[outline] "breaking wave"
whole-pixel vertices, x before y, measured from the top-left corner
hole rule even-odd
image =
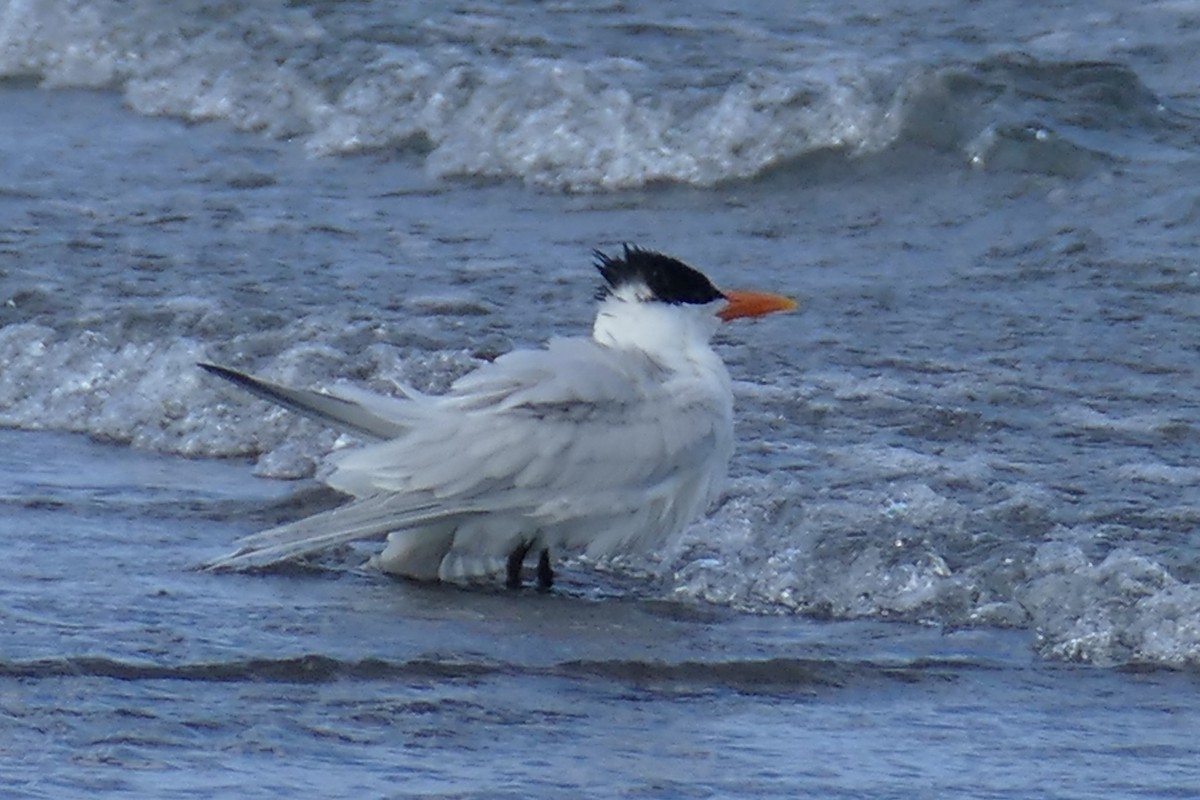
[[[241,129],[300,142],[314,156],[334,156],[371,151],[417,159],[433,178],[508,180],[564,191],[610,191],[670,182],[705,187],[752,179],[829,151],[852,158],[897,155],[914,146],[978,168],[1074,176],[1130,155],[1129,136],[1195,144],[1194,126],[1166,107],[1127,65],[1102,62],[1049,62],[1014,53],[963,64],[882,63],[867,54],[825,54],[808,62],[787,52],[731,65],[712,57],[702,35],[666,28],[655,30],[662,46],[631,55],[585,51],[525,30],[526,21],[498,20],[487,26],[408,19],[401,11],[368,22],[351,12],[322,14],[281,4],[220,5],[198,2],[169,5],[30,0],[0,11],[0,77],[32,80],[47,88],[76,87],[116,90],[137,113],[227,122]],[[682,48],[691,71],[679,70],[667,54]]]

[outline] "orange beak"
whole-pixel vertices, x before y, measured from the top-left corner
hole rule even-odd
[[[776,294],[748,291],[726,291],[725,294],[728,304],[718,312],[717,316],[725,322],[739,318],[757,318],[775,312],[795,310],[798,306],[796,301]]]

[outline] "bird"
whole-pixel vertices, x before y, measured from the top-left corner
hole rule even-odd
[[[207,570],[246,570],[297,560],[349,542],[378,538],[385,544],[367,565],[406,579],[466,584],[503,580],[507,588],[520,589],[527,557],[536,553],[536,588],[549,591],[555,581],[551,557],[571,553],[595,559],[657,550],[702,514],[720,493],[734,447],[732,379],[710,341],[723,322],[796,309],[796,301],[773,293],[719,290],[706,275],[677,258],[626,243],[615,256],[594,250],[594,264],[603,280],[591,337],[552,337],[542,348],[511,350],[456,380],[445,394],[431,395],[403,386],[394,397],[344,385],[328,392],[285,387],[208,361],[197,366],[259,397],[359,437],[365,444],[333,453],[325,483],[352,498],[343,505],[242,538],[233,552],[202,565]]]

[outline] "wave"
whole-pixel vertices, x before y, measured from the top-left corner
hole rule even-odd
[[[496,672],[489,665],[426,660],[395,663],[379,659],[347,661],[311,654],[287,658],[264,658],[192,664],[167,665],[125,661],[103,657],[84,656],[16,662],[0,662],[0,676],[39,679],[75,677],[94,677],[133,681],[152,680],[174,680],[214,682],[257,681],[291,683],[329,682],[336,680],[392,680],[418,677],[444,679],[469,678]]]
[[[884,619],[951,628],[1007,628],[1033,631],[1035,649],[1047,659],[1109,665],[1145,663],[1173,667],[1200,666],[1200,585],[1151,542],[1158,531],[1196,531],[1200,520],[1188,503],[1146,509],[1137,519],[1055,519],[1063,502],[1050,487],[1056,475],[1012,475],[977,457],[959,461],[902,448],[848,444],[838,438],[824,445],[772,442],[767,427],[745,436],[778,451],[801,446],[802,472],[753,473],[742,469],[717,510],[688,529],[668,552],[595,566],[629,575],[644,575],[649,586],[678,601],[723,606],[755,614],[793,614],[820,619]],[[325,454],[341,443],[337,435],[284,411],[234,396],[193,366],[208,354],[200,342],[185,336],[170,342],[126,341],[118,346],[94,330],[63,334],[29,322],[0,328],[0,424],[21,428],[81,431],[101,440],[135,444],[140,450],[211,457],[258,455],[257,474],[285,479],[313,475]],[[408,381],[436,390],[475,361],[436,352],[403,356],[386,344],[338,348],[320,320],[308,319],[320,348],[290,328],[234,335],[228,346],[245,353],[267,352],[268,376],[295,385],[319,386],[328,381],[329,364],[355,362],[360,380],[380,390]],[[251,513],[242,502],[228,508],[198,499],[188,515],[262,518],[261,527],[313,511],[301,505],[332,503],[326,493],[304,494]],[[1166,497],[1190,491],[1197,473],[1154,463],[1125,465],[1120,473]],[[1084,415],[1076,421],[1093,435],[1127,436],[1128,421]],[[742,431],[757,429],[756,414],[769,414],[773,403],[742,402]],[[348,569],[363,559],[325,559],[308,569]],[[0,501],[46,503],[42,492]],[[1152,431],[1165,421],[1148,418],[1138,424]],[[821,474],[819,464],[835,464],[837,469]],[[963,498],[954,487],[977,489]],[[930,401],[931,415],[945,412]],[[838,379],[811,375],[810,382]]]
[[[346,660],[315,654],[281,658],[256,658],[231,661],[167,665],[88,656],[24,661],[0,661],[0,677],[31,679],[102,678],[126,681],[158,681],[316,683],[343,681],[477,680],[515,674],[543,677],[612,681],[649,689],[729,689],[746,693],[783,693],[896,681],[911,684],[927,680],[942,682],[965,670],[997,669],[990,665],[955,659],[920,659],[904,662],[851,661],[779,658],[747,660],[669,662],[656,660],[573,660],[542,667],[453,659],[418,659],[399,662],[376,658]]]
[[[1162,563],[1163,555],[1139,546],[1140,531],[1177,527],[1193,531],[1199,521],[1195,512],[1167,509],[1120,535],[1110,528],[1108,551],[1081,544],[1096,540],[1093,522],[1053,525],[1046,522],[1057,501],[1035,486],[995,486],[1009,498],[965,511],[934,488],[937,479],[917,479],[873,491],[858,491],[848,501],[827,495],[800,506],[804,488],[786,481],[742,483],[716,514],[689,529],[667,557],[665,581],[676,599],[702,601],[759,614],[794,614],[829,620],[886,619],[946,628],[1006,628],[1033,631],[1033,648],[1046,659],[1113,667],[1140,664],[1179,668],[1200,667],[1200,584],[1182,578]]]
[[[410,31],[391,18],[365,19],[262,4],[219,11],[204,3],[164,6],[46,0],[11,4],[0,20],[0,77],[33,79],[46,88],[81,87],[117,90],[136,113],[220,121],[276,138],[298,140],[314,156],[337,156],[372,151],[418,160],[433,178],[511,180],[562,191],[611,191],[668,183],[707,187],[754,179],[827,152],[850,159],[904,156],[914,147],[981,169],[1074,175],[1144,152],[1146,140],[1170,148],[1195,146],[1195,122],[1169,109],[1126,64],[1099,62],[1051,62],[1013,53],[960,64],[880,64],[866,55],[843,54],[830,63],[799,63],[776,57],[734,73],[699,50],[686,70],[650,51],[634,57],[561,53],[583,49],[558,42],[529,46],[514,28],[499,46],[495,31],[462,33],[427,23]]]

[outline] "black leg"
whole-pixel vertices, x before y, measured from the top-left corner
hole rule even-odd
[[[553,585],[554,577],[550,561],[550,557],[548,548],[543,548],[540,552],[537,567],[537,586],[540,591],[548,591]]]
[[[506,587],[510,589],[520,589],[522,585],[521,570],[524,560],[531,546],[531,542],[524,542],[513,550],[508,556],[506,568]]]

